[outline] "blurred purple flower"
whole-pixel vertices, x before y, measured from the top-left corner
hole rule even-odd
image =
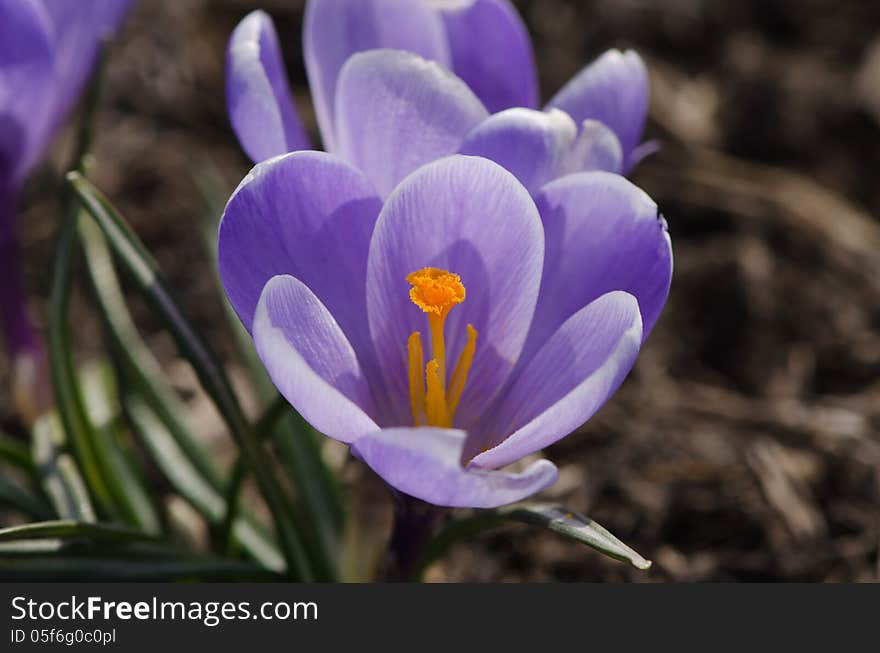
[[[17,361],[38,354],[40,348],[29,319],[21,289],[20,264],[15,221],[17,197],[26,177],[43,155],[50,141],[77,98],[95,62],[101,38],[118,26],[129,6],[131,0],[0,0],[0,309],[7,343]]]
[[[427,164],[410,174],[383,200],[365,173],[334,155],[301,150],[257,164],[231,197],[220,224],[218,248],[221,279],[231,302],[250,334],[277,389],[316,429],[346,444],[394,489],[442,506],[493,507],[521,499],[556,482],[557,469],[544,459],[517,473],[500,469],[555,442],[587,421],[616,390],[631,368],[645,336],[665,303],[672,271],[671,243],[654,201],[623,177],[605,172],[582,172],[548,183],[533,198],[509,171],[483,157],[452,155]],[[459,117],[431,113],[431,131]]]
[[[649,149],[639,145],[648,110],[648,80],[644,64],[636,52],[608,51],[581,71],[539,112],[537,76],[528,33],[509,0],[309,0],[305,14],[304,53],[314,104],[325,148],[361,168],[386,195],[404,176],[425,162],[457,152],[487,156],[512,171],[533,194],[549,181],[569,173],[597,169],[620,173],[629,171]],[[227,98],[232,124],[245,151],[256,162],[279,154],[310,147],[291,96],[274,27],[266,13],[257,10],[246,17],[231,37],[227,61]],[[443,111],[457,114],[458,120],[450,132],[424,133],[429,114]],[[376,170],[376,162],[398,158],[395,174]],[[408,146],[415,139],[431,143],[415,156]],[[430,87],[418,81],[419,77],[431,77]],[[359,136],[365,131],[372,135],[368,141]]]

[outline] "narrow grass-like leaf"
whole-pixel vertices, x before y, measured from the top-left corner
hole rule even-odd
[[[282,579],[277,574],[250,563],[200,555],[154,545],[107,543],[86,543],[54,538],[0,542],[0,582],[21,582],[50,581],[57,582],[140,581],[164,582],[175,581],[264,581]]]
[[[46,488],[54,500],[66,502],[66,511],[58,514],[75,516],[84,519],[94,519],[94,513],[89,502],[80,497],[83,484],[97,503],[99,509],[114,518],[121,519],[123,515],[107,482],[95,449],[94,434],[85,411],[72,356],[68,318],[76,245],[76,233],[80,210],[72,192],[66,191],[64,197],[50,298],[48,328],[48,353],[56,406],[64,432],[63,440],[57,438],[55,443],[70,449],[76,463],[65,454],[56,458],[54,467],[66,480],[57,475],[49,480],[53,489]],[[99,99],[105,60],[103,47],[99,54],[96,71],[85,98],[85,110],[78,130],[73,165],[81,174],[85,171]],[[51,449],[44,447],[52,440],[44,438],[41,444],[42,453],[52,457]]]
[[[293,509],[274,473],[271,463],[256,438],[224,373],[217,357],[191,325],[169,290],[155,262],[140,241],[109,203],[90,182],[77,172],[70,172],[67,179],[83,206],[99,225],[110,245],[157,315],[163,319],[183,356],[191,363],[207,393],[216,405],[241,453],[248,470],[257,483],[275,523],[290,573],[302,580],[312,580],[314,576],[293,516]]]
[[[96,521],[96,515],[84,483],[74,460],[66,450],[65,433],[57,415],[53,412],[41,416],[34,425],[32,433],[33,458],[37,466],[37,472],[45,492],[58,516],[65,518],[91,522]]]
[[[510,519],[546,528],[564,537],[587,545],[609,557],[629,564],[638,570],[647,570],[653,564],[621,541],[606,529],[592,519],[577,514],[561,506],[550,504],[520,504],[501,509],[499,513]]]
[[[161,528],[159,517],[138,470],[121,446],[121,410],[113,370],[105,363],[95,361],[84,367],[81,376],[86,412],[95,432],[96,453],[118,503],[124,511],[127,522],[149,533],[158,533]]]
[[[66,540],[71,539],[82,539],[94,542],[147,542],[156,541],[154,537],[142,532],[113,524],[103,524],[70,520],[48,520],[40,522],[0,529],[0,542],[8,542],[21,540],[50,539]]]
[[[124,402],[134,428],[160,469],[174,489],[211,523],[216,526],[221,524],[228,514],[223,496],[197,470],[164,425],[140,398],[130,397]],[[276,571],[284,570],[284,560],[281,554],[266,532],[247,516],[235,517],[232,527],[232,535],[249,556],[267,568]]]
[[[24,488],[7,476],[0,474],[0,505],[17,510],[30,518],[41,520],[51,519],[55,516],[52,509],[43,498]]]
[[[101,510],[109,516],[121,521],[123,517],[106,480],[95,449],[95,435],[85,411],[71,353],[68,313],[73,269],[73,261],[76,248],[76,221],[80,210],[76,208],[70,212],[62,226],[55,258],[55,268],[52,286],[48,330],[49,358],[57,409],[72,451],[82,472],[82,478]]]
[[[332,491],[337,485],[323,462],[319,446],[310,426],[297,414],[284,398],[276,393],[274,399],[254,426],[254,431],[261,440],[272,437],[281,462],[292,472],[288,475],[299,493],[309,528],[304,530],[304,542],[315,569],[318,581],[335,581],[339,575],[338,567],[342,524],[341,493]],[[229,527],[238,507],[238,498],[245,476],[240,457],[235,463],[226,495],[227,513],[221,533],[221,541],[226,541],[228,550]]]
[[[189,460],[206,480],[218,491],[224,487],[224,477],[207,450],[198,440],[188,425],[185,406],[165,380],[159,363],[139,334],[126,303],[106,241],[99,227],[91,219],[80,222],[80,238],[83,246],[88,272],[106,330],[117,356],[125,369],[127,378],[165,425]]]
[[[0,459],[8,464],[20,469],[32,475],[35,470],[32,458],[29,450],[27,444],[15,439],[0,431]]]
[[[619,561],[627,563],[639,570],[647,570],[652,564],[592,519],[577,514],[563,507],[552,504],[515,504],[501,509],[477,512],[472,516],[450,521],[426,548],[417,567],[416,576],[420,577],[428,565],[443,557],[455,542],[472,537],[484,531],[500,527],[513,521],[517,521],[546,528],[564,537],[587,545],[603,554]]]

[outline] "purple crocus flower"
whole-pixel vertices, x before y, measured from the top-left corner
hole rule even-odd
[[[384,196],[420,164],[457,152],[485,156],[507,167],[535,194],[546,182],[573,172],[597,169],[627,173],[649,149],[639,145],[648,110],[648,83],[645,65],[635,52],[608,51],[574,77],[552,98],[543,111],[538,110],[537,76],[528,33],[509,0],[310,0],[307,4],[304,29],[304,51],[312,95],[325,148],[364,170]],[[246,17],[232,35],[228,52],[227,98],[232,124],[246,153],[255,161],[310,146],[292,101],[273,24],[265,13],[257,10]],[[448,132],[423,134],[427,114],[445,112],[459,117]],[[386,179],[374,178],[373,161],[390,155],[401,157],[395,175]],[[399,120],[400,105],[419,107]],[[415,137],[426,146],[417,152],[408,146]],[[363,131],[372,133],[372,140],[360,138]],[[430,87],[419,80],[430,76]]]
[[[484,157],[453,155],[426,164],[404,178],[384,199],[363,171],[332,154],[300,150],[257,164],[228,201],[219,229],[219,267],[225,289],[279,392],[318,430],[344,443],[397,491],[441,506],[494,507],[521,499],[556,482],[557,469],[542,459],[517,472],[502,469],[562,438],[588,420],[615,391],[631,369],[643,340],[665,303],[672,270],[671,243],[655,202],[623,177],[605,172],[581,172],[548,183],[533,197],[509,171]],[[434,131],[458,117],[432,114]]]
[[[25,179],[44,153],[52,137],[77,98],[95,61],[101,38],[119,25],[131,0],[0,0],[0,313],[7,342],[18,369],[33,374],[35,361],[40,356],[40,346],[30,322],[21,288],[20,258],[16,235],[16,202]]]

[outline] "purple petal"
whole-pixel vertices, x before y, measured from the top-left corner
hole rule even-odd
[[[40,155],[47,139],[52,106],[53,62],[52,25],[43,5],[36,0],[0,0],[0,185],[10,189],[18,184]]]
[[[296,112],[286,74],[276,31],[270,17],[261,10],[254,10],[243,19],[232,34],[227,51],[226,97],[230,120],[244,150],[254,162],[292,151],[309,148],[309,142]]]
[[[585,68],[562,88],[547,105],[565,111],[579,124],[588,119],[597,120],[611,128],[616,134],[622,147],[625,161],[624,169],[628,171],[632,166],[631,154],[640,141],[648,110],[648,80],[646,68],[640,56],[634,51],[621,52],[617,50],[609,50]]]
[[[521,500],[555,483],[558,477],[558,469],[548,460],[538,460],[521,473],[514,473],[461,467],[462,447],[466,436],[465,431],[424,428],[391,428],[376,432],[360,439],[353,446],[353,452],[365,462],[390,485],[401,492],[438,506],[482,508],[492,508]]]
[[[372,410],[370,391],[354,350],[329,311],[306,285],[293,276],[281,275],[272,278],[265,286],[255,314],[253,332],[256,349],[278,391],[318,430],[335,439],[347,443],[378,428],[369,415]]]
[[[492,113],[512,107],[537,108],[539,99],[538,79],[528,32],[515,8],[506,0],[434,0],[444,19],[451,54],[452,70],[466,82]]]
[[[250,330],[258,299],[267,281],[278,273],[294,275],[308,286],[329,309],[359,353],[371,348],[365,309],[365,279],[370,237],[380,209],[380,203],[370,185],[361,173],[331,155],[317,152],[299,151],[270,160],[256,166],[242,182],[228,203],[219,227],[218,246],[219,272],[228,297],[245,326]]]
[[[445,65],[449,63],[448,45],[442,21],[437,13],[423,0],[311,0],[307,3],[304,24],[304,56],[315,108],[325,147],[329,151],[336,150],[335,119],[337,77],[345,62],[354,53],[374,49],[389,48],[409,51]]]
[[[535,351],[568,317],[603,294],[613,290],[626,290],[638,299],[644,326],[644,338],[649,334],[665,303],[671,282],[672,268],[671,242],[657,205],[643,191],[621,176],[603,172],[589,172],[568,176],[548,184],[535,199],[544,223],[546,243],[545,265],[541,291],[525,355]]]
[[[569,173],[598,170],[621,174],[623,170],[623,152],[619,141],[614,132],[602,123],[594,120],[585,120],[582,124],[579,136],[569,155]]]
[[[132,4],[132,0],[53,0],[43,2],[51,17],[54,28],[56,67],[56,78],[53,128],[62,122],[79,95],[95,64],[102,41],[117,30]]]
[[[568,115],[561,111],[555,110],[545,112],[515,107],[493,115],[469,133],[460,149],[460,153],[486,157],[500,164],[513,174],[533,194],[548,182],[568,171],[568,163],[577,134],[577,127]]]
[[[412,424],[407,392],[406,343],[411,333],[418,330],[428,339],[428,325],[424,313],[409,300],[407,274],[430,265],[459,274],[466,289],[466,300],[451,311],[445,325],[447,364],[451,369],[465,344],[467,323],[473,324],[479,334],[473,363],[455,420],[455,426],[465,426],[481,412],[503,384],[520,353],[533,314],[543,262],[543,231],[532,198],[510,173],[487,159],[458,155],[424,166],[405,180],[388,199],[377,222],[370,248],[367,277],[367,307],[369,324],[391,400],[396,406],[397,425]]]
[[[563,324],[523,369],[519,370],[509,389],[499,401],[497,411],[482,425],[486,430],[481,433],[475,430],[476,437],[468,445],[468,453],[478,451],[485,445],[493,447],[478,454],[472,461],[472,465],[488,469],[503,467],[543,448],[562,438],[588,420],[619,387],[635,362],[641,343],[641,321],[636,299],[627,293],[618,291],[604,295],[579,311]]]
[[[340,155],[364,171],[384,197],[408,174],[423,164],[457,151],[467,133],[489,116],[484,107],[463,81],[436,63],[406,52],[391,50],[376,50],[351,56],[339,75],[336,100],[338,151]]]

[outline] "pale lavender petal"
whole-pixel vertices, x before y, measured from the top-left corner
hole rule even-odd
[[[648,80],[646,67],[640,56],[634,51],[621,52],[617,50],[610,50],[586,67],[558,92],[547,106],[564,110],[579,124],[588,119],[597,120],[611,128],[616,134],[621,144],[624,156],[624,170],[628,171],[632,166],[632,152],[640,142],[648,111]]]
[[[640,163],[643,160],[659,151],[661,147],[660,143],[656,140],[650,140],[643,142],[634,149],[630,156],[629,167],[634,167]]]
[[[329,309],[359,353],[371,348],[365,309],[365,279],[370,237],[381,205],[370,185],[361,173],[329,154],[300,150],[257,165],[241,183],[229,201],[219,226],[218,247],[219,272],[229,299],[245,326],[251,330],[254,311],[264,286],[269,279],[278,274],[290,274],[302,280]]]
[[[508,0],[434,0],[434,4],[443,16],[450,47],[452,70],[466,82],[492,113],[513,107],[537,108],[539,99],[538,78],[528,32],[516,10]]]
[[[578,137],[569,154],[568,169],[569,173],[598,170],[620,174],[623,172],[623,152],[619,141],[614,132],[602,123],[594,120],[585,120],[582,124]]]
[[[638,306],[634,297],[625,292],[617,291],[603,296],[579,311],[563,324],[525,367],[519,370],[512,384],[499,400],[495,412],[474,429],[474,436],[468,443],[467,455],[489,448],[473,458],[471,465],[488,469],[500,468],[548,446],[574,430],[589,419],[619,387],[635,362],[641,343],[642,330]]]
[[[311,425],[328,436],[347,443],[378,428],[371,418],[372,402],[368,385],[353,348],[328,310],[307,286],[292,276],[281,275],[272,278],[265,286],[254,318],[253,333],[256,349],[270,377],[280,392]]]
[[[36,0],[0,0],[0,187],[6,187],[5,194],[12,195],[11,189],[19,183],[41,154],[47,136],[53,101],[53,61],[52,25],[43,5]]]
[[[370,248],[367,278],[367,307],[370,329],[392,401],[397,403],[397,425],[412,423],[407,393],[406,340],[416,330],[428,338],[427,316],[410,301],[407,274],[430,265],[459,274],[466,289],[466,301],[452,309],[446,322],[447,364],[452,368],[466,342],[466,324],[473,324],[479,334],[474,361],[454,424],[465,427],[485,408],[509,374],[520,353],[533,314],[543,262],[543,232],[537,210],[527,191],[508,171],[486,159],[458,155],[424,166],[405,180],[388,199],[377,222]]]
[[[670,288],[673,261],[670,238],[657,206],[646,193],[621,176],[603,172],[589,172],[568,176],[548,184],[535,199],[544,223],[546,245],[545,264],[541,292],[525,355],[535,351],[569,316],[604,293],[614,290],[626,290],[638,299],[644,326],[644,338],[650,333],[665,303]]]
[[[337,78],[346,60],[353,54],[367,50],[387,48],[409,51],[445,65],[449,65],[449,52],[442,19],[425,0],[310,0],[306,6],[303,41],[305,62],[314,104],[325,147],[329,151],[336,150],[335,118]]]
[[[488,117],[487,111],[465,83],[440,65],[413,54],[397,50],[375,50],[352,56],[341,70],[337,87],[336,106],[338,153],[367,174],[384,198],[408,174],[424,164],[457,151],[467,133]]]
[[[103,39],[109,37],[117,30],[132,4],[132,0],[48,0],[44,3],[50,15],[54,29],[54,37],[56,65],[56,84],[54,89],[53,129],[60,124],[76,100],[93,68]]]
[[[497,162],[513,174],[533,194],[548,182],[569,171],[569,162],[578,133],[577,127],[570,117],[562,111],[552,110],[546,112],[514,107],[493,115],[469,133],[460,149],[460,153],[481,156]]]
[[[309,142],[296,111],[288,82],[276,31],[271,19],[263,10],[255,10],[246,16],[234,30],[227,49],[226,96],[230,120],[244,150],[254,162],[292,151],[309,148]]]
[[[517,473],[461,467],[462,448],[466,435],[464,431],[422,427],[384,429],[361,438],[353,446],[353,453],[362,459],[390,485],[399,491],[435,505],[451,507],[492,508],[521,500],[555,483],[558,477],[558,470],[550,461],[540,460],[533,463],[524,472]]]

